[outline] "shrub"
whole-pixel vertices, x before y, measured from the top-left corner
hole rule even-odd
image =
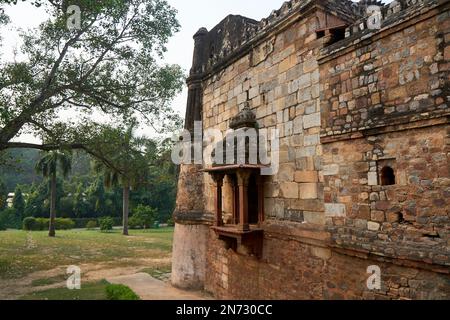
[[[102,232],[109,231],[113,229],[114,221],[111,217],[104,217],[99,219],[99,223],[100,229]]]
[[[41,230],[41,228],[40,224],[35,217],[28,217],[23,220],[23,230],[28,231],[37,231]]]
[[[97,221],[93,220],[91,220],[86,223],[86,227],[89,231],[90,230],[97,228]]]
[[[142,218],[138,216],[133,215],[133,216],[129,218],[128,225],[130,229],[142,229],[144,225],[144,222]]]
[[[48,229],[49,227],[49,218],[40,218],[28,217],[23,220],[23,229],[29,231],[43,231]],[[55,226],[56,230],[69,230],[74,228],[75,224],[71,219],[65,218],[56,218],[55,221]]]
[[[106,295],[108,300],[140,300],[139,296],[135,293],[128,287],[124,285],[112,284],[108,284],[106,287]]]
[[[9,228],[12,229],[20,229],[22,224],[21,221],[20,214],[16,209],[12,208],[8,208],[0,212],[0,230],[4,230]]]
[[[39,231],[48,230],[49,228],[49,218],[36,218],[38,225],[39,226],[37,230],[32,230],[35,231]]]
[[[133,224],[136,227],[140,227],[145,229],[154,227],[156,218],[157,216],[157,210],[154,209],[148,206],[140,205],[138,207],[134,209],[133,215],[130,219],[129,221],[129,225],[131,228]]]
[[[55,219],[55,226],[56,230],[69,230],[74,228],[75,224],[70,218],[59,218]]]
[[[173,218],[169,218],[167,221],[167,225],[171,227],[175,226],[175,223]]]

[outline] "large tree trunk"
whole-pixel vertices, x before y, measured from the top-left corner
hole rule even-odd
[[[128,230],[128,226],[129,208],[129,198],[130,188],[128,184],[125,184],[123,188],[123,235],[129,236]]]
[[[51,175],[51,183],[50,208],[50,213],[49,232],[49,237],[55,237],[55,228],[56,208],[56,172],[52,174]]]

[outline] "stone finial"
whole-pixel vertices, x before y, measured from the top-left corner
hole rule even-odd
[[[252,110],[251,111],[249,103],[247,100],[244,105],[244,107],[236,116],[231,119],[230,126],[231,129],[236,130],[242,128],[255,128],[257,122],[256,121],[256,117]]]
[[[204,36],[208,34],[208,30],[204,27],[201,28],[197,31],[193,37],[195,38],[193,39]]]

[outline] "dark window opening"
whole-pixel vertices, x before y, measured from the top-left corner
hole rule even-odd
[[[335,43],[341,40],[345,39],[345,27],[339,27],[341,28],[330,29],[331,38],[327,45],[330,45]]]
[[[388,166],[386,166],[382,168],[381,173],[381,185],[385,185],[383,186],[390,185],[395,185],[396,181],[395,181],[396,179],[394,170],[390,167]]]
[[[325,35],[325,31],[318,31],[316,32],[317,38],[318,39],[323,38]]]

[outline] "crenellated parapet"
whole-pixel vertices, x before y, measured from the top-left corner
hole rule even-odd
[[[363,0],[365,1],[360,1],[356,7],[357,11],[361,18],[352,25],[347,28],[346,33],[346,37],[349,37],[353,35],[362,34],[366,30],[375,30],[387,27],[399,21],[399,19],[405,19],[417,12],[420,12],[423,8],[438,4],[439,0],[395,0],[390,3],[385,5],[378,1]]]
[[[191,71],[191,76],[208,73],[214,70],[225,62],[237,56],[266,36],[293,15],[307,12],[312,8],[318,8],[345,21],[345,38],[324,48],[324,54],[362,40],[381,29],[387,28],[420,12],[424,9],[437,5],[448,0],[396,0],[388,4],[384,4],[378,0],[362,0],[358,2],[347,0],[292,0],[286,2],[277,10],[273,10],[269,16],[259,21],[237,15],[229,15],[215,27],[209,31],[203,28],[195,35],[196,42],[203,41],[197,48],[201,47],[202,53],[201,60],[194,61],[193,69]]]
[[[264,37],[278,26],[295,14],[306,12],[315,6],[338,16],[349,25],[360,17],[358,14],[359,10],[357,6],[350,0],[330,0],[326,1],[314,0],[292,0],[286,2],[277,10],[273,10],[269,16],[259,21],[237,15],[229,15],[209,32],[204,28],[200,29],[202,38],[205,42],[204,53],[202,64],[191,70],[191,76],[197,74],[206,73],[211,71],[228,59],[237,55],[247,47],[251,47],[255,42]],[[194,38],[197,41],[198,32]]]

